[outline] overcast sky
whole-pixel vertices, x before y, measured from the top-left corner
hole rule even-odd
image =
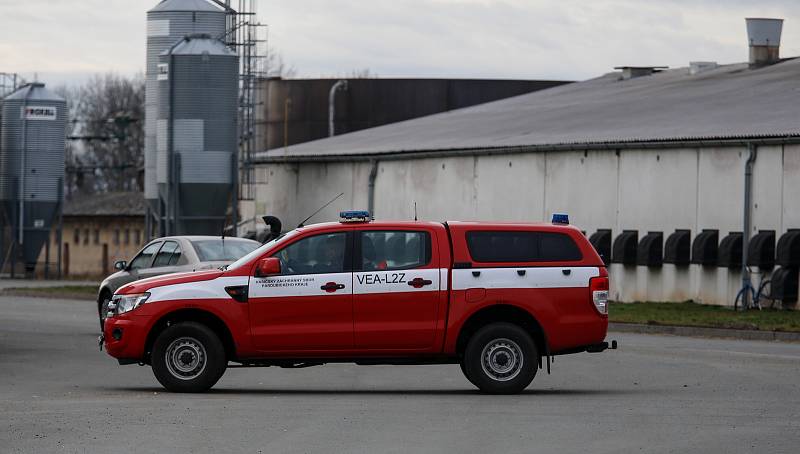
[[[598,76],[619,65],[651,65],[686,66],[690,60],[710,60],[725,63],[746,61],[748,53],[744,17],[784,17],[781,56],[800,56],[800,0],[664,0],[658,1],[606,0],[257,0],[260,19],[269,25],[270,41],[297,70],[300,77],[337,76],[365,67],[382,77],[433,77],[559,79],[579,80]],[[16,72],[54,85],[84,81],[91,74],[111,71],[126,74],[143,73],[145,60],[145,12],[159,2],[151,0],[0,0],[0,72]]]

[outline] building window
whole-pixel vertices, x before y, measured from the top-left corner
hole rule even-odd
[[[93,241],[95,245],[99,245],[100,241],[100,231],[99,229],[95,229],[94,232],[94,236]]]
[[[120,243],[120,231],[119,229],[115,229],[113,237],[113,241],[115,245],[119,245]]]
[[[89,238],[90,232],[88,228],[86,229],[84,229],[83,242],[84,245],[88,245],[89,243]]]
[[[134,230],[134,239],[133,237],[134,244],[138,246],[140,243],[141,245],[141,239],[140,237],[141,233],[139,229],[135,229],[137,230]]]
[[[129,245],[130,243],[130,229],[125,229],[124,234],[124,243],[125,245]]]
[[[76,228],[74,231],[73,242],[75,245],[80,244],[80,229]]]

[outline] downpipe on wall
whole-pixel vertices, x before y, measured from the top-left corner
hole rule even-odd
[[[371,167],[368,182],[368,210],[371,216],[374,220],[375,214],[374,208],[375,204],[375,182],[377,177],[379,161],[377,160],[371,160]]]
[[[742,299],[742,309],[747,310],[755,302],[751,300],[751,296],[755,297],[755,292],[753,288],[750,272],[747,265],[750,234],[752,221],[751,216],[753,167],[756,161],[758,148],[754,143],[748,143],[748,148],[749,154],[745,164],[744,175],[743,225],[741,274],[742,284],[741,289],[739,293]]]

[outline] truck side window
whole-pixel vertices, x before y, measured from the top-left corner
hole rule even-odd
[[[147,246],[132,260],[129,266],[129,270],[135,270],[149,267],[150,263],[151,265],[153,255],[157,252],[162,243],[160,240]]]
[[[505,231],[473,231],[466,234],[467,243],[470,254],[475,261],[490,263],[541,262],[578,261],[582,259],[582,255],[578,247],[569,235],[555,232]]]
[[[335,233],[319,235],[303,239],[288,246],[274,255],[281,260],[282,270],[283,275],[337,273],[345,272],[345,260],[347,240],[347,235],[344,231]]]
[[[431,241],[430,236],[427,232],[411,231],[366,231],[361,233],[361,251],[360,258],[361,262],[360,271],[413,269],[427,265],[431,259]]]

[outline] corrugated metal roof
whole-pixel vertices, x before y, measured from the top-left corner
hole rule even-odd
[[[146,210],[144,196],[142,192],[110,192],[87,195],[83,195],[65,200],[63,215],[66,216],[144,216]]]
[[[288,147],[259,153],[256,159],[365,155],[373,155],[389,153],[568,145],[630,142],[783,137],[800,135],[800,58],[752,71],[747,64],[726,65],[691,76],[686,68],[668,70],[649,76],[622,81],[618,71],[594,79],[544,90],[495,102]]]
[[[166,11],[198,11],[223,12],[224,10],[220,5],[208,0],[164,0],[147,12]]]
[[[26,98],[30,101],[55,101],[64,102],[64,98],[47,89],[43,83],[31,83],[23,86],[11,94],[10,94],[3,99],[7,101],[17,99],[22,100]]]

